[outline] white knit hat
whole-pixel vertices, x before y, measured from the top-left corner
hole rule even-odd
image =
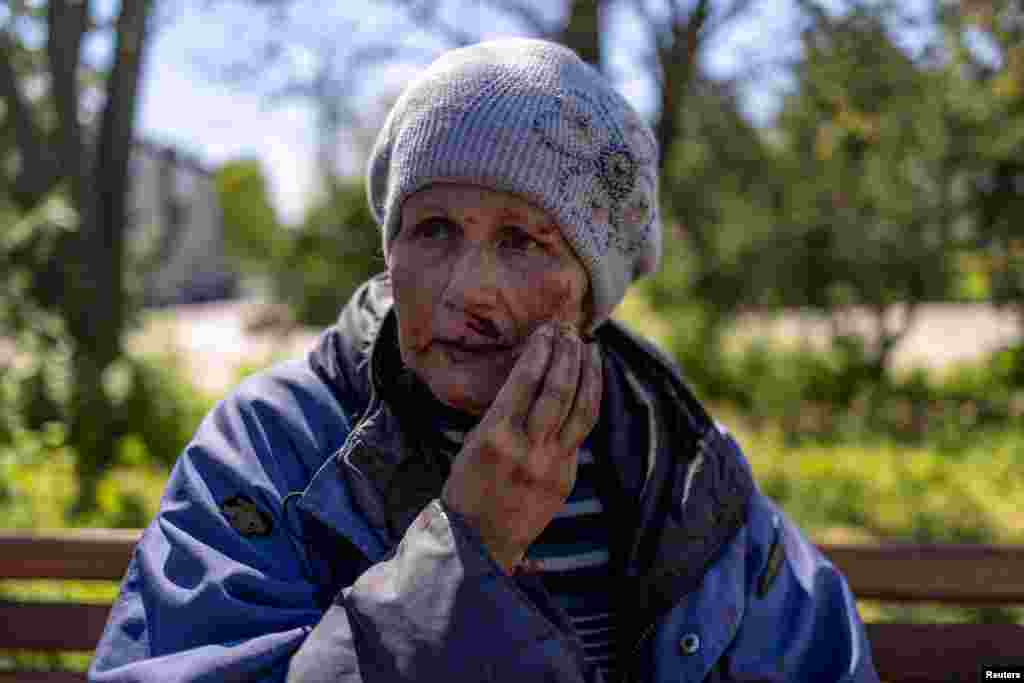
[[[549,212],[590,275],[593,317],[587,334],[610,316],[632,281],[656,269],[661,256],[661,229],[657,202],[658,154],[656,139],[647,124],[601,74],[564,46],[542,40],[517,38],[484,42],[445,53],[407,87],[389,113],[376,141],[368,166],[368,197],[372,213],[382,229],[385,256],[400,226],[400,209],[405,198],[436,181],[463,182],[518,195]]]

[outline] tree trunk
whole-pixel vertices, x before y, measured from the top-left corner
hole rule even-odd
[[[678,120],[683,100],[697,73],[697,55],[701,42],[701,32],[707,21],[710,10],[708,0],[699,0],[692,12],[687,15],[673,12],[674,16],[670,32],[671,38],[660,45],[658,53],[662,78],[659,117],[654,131],[661,151],[661,167],[665,170],[670,150],[678,132]]]
[[[585,61],[601,70],[601,60],[602,54],[600,38],[600,22],[606,0],[569,0],[569,15],[565,27],[557,38],[558,42],[571,48]]]
[[[122,341],[126,318],[124,284],[124,241],[127,219],[127,202],[129,191],[128,166],[132,149],[137,96],[152,0],[124,0],[117,21],[116,57],[107,83],[107,98],[94,157],[92,172],[82,185],[93,190],[80,198],[80,237],[81,257],[67,291],[74,308],[68,312],[69,329],[74,343],[74,364],[75,382],[71,433],[77,452],[76,467],[80,488],[70,513],[79,519],[97,507],[97,484],[117,458],[116,444],[122,430],[104,386],[104,372],[123,354]]]
[[[121,430],[115,415],[115,409],[105,391],[103,379],[104,373],[121,351],[107,348],[101,349],[78,347],[73,354],[74,385],[72,390],[70,440],[76,450],[75,469],[78,491],[66,516],[73,521],[87,521],[90,514],[98,508],[98,485],[115,460],[117,453],[117,443]]]

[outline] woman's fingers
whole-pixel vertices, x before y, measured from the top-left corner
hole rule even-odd
[[[577,391],[583,352],[582,342],[574,332],[563,328],[554,346],[551,364],[545,377],[544,382],[527,418],[527,436],[532,443],[542,443],[558,433],[571,410]]]
[[[599,347],[596,342],[585,346],[583,350],[584,361],[581,372],[580,385],[575,397],[575,401],[560,433],[559,439],[562,447],[575,449],[583,441],[593,428],[599,418],[601,401],[603,393],[603,365]]]
[[[495,399],[493,408],[498,420],[507,419],[517,428],[524,428],[531,410],[531,404],[544,380],[554,346],[558,343],[552,325],[544,324],[534,331],[526,343],[526,347],[516,362],[507,379]]]
[[[510,566],[511,559],[520,556],[552,519],[571,492],[576,478],[576,453],[580,442],[593,426],[601,391],[600,367],[575,333],[553,334],[553,325],[545,325],[548,331],[535,331],[484,419],[468,436],[441,494],[447,504],[464,515],[476,529],[487,548],[503,566]]]

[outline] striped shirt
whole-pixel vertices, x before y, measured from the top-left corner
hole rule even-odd
[[[616,628],[609,588],[612,583],[609,562],[609,530],[602,517],[603,508],[595,487],[595,463],[587,439],[578,451],[578,465],[575,485],[563,508],[528,549],[526,557],[538,565],[541,580],[551,597],[569,617],[582,641],[588,661],[601,669],[606,680],[611,680],[615,672],[615,654]],[[443,434],[453,445],[461,444],[465,433],[447,429]]]

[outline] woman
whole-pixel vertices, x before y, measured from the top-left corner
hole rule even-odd
[[[388,271],[364,284],[305,360],[289,362],[247,380],[207,416],[172,473],[159,513],[138,544],[90,672],[93,681],[876,681],[868,645],[846,580],[756,488],[738,444],[711,420],[664,355],[608,318],[631,281],[656,269],[661,249],[657,202],[657,149],[650,129],[600,75],[564,46],[514,38],[448,52],[406,89],[384,124],[368,167],[368,198],[381,228]]]

